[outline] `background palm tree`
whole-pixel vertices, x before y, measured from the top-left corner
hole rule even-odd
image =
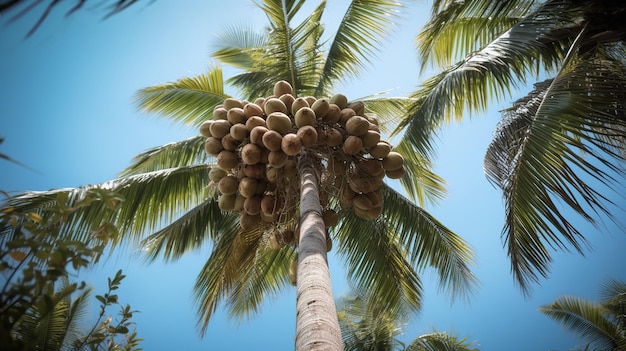
[[[560,324],[583,340],[582,349],[614,351],[626,350],[626,282],[609,279],[600,289],[601,297],[600,302],[589,301],[581,298],[570,296],[564,296],[557,299],[551,304],[542,306],[538,309],[546,315]]]
[[[367,291],[362,289],[352,289],[347,296],[342,297],[338,305],[338,313],[344,344],[344,351],[390,351],[394,350],[413,351],[479,351],[475,348],[472,348],[473,342],[468,342],[467,337],[461,338],[446,332],[440,332],[436,331],[416,337],[407,346],[400,339],[410,316],[410,310],[407,305],[398,305],[391,308],[380,308],[381,304]]]
[[[488,179],[503,191],[506,215],[502,234],[515,278],[524,292],[529,292],[531,284],[548,275],[551,259],[550,249],[582,251],[588,243],[580,228],[571,221],[578,216],[595,225],[601,226],[603,216],[619,220],[620,216],[611,211],[619,211],[611,196],[623,196],[621,182],[624,175],[624,143],[626,136],[626,94],[626,63],[624,47],[625,29],[622,17],[626,11],[626,5],[616,2],[565,0],[533,1],[529,0],[499,1],[472,0],[468,1],[435,1],[431,18],[417,37],[423,69],[432,64],[445,70],[426,80],[416,94],[412,112],[396,130],[403,130],[410,144],[427,156],[434,151],[434,137],[439,126],[452,120],[460,120],[467,114],[484,112],[492,101],[508,97],[519,86],[540,77],[549,77],[536,83],[534,90],[505,110],[485,156],[484,167]]]
[[[268,248],[261,229],[241,230],[237,214],[220,211],[215,187],[207,187],[212,160],[203,151],[204,137],[197,137],[151,149],[138,156],[120,178],[97,186],[112,189],[125,198],[114,215],[109,218],[99,211],[99,202],[78,213],[66,228],[68,236],[76,233],[79,239],[86,238],[85,223],[115,222],[126,239],[140,240],[151,258],[176,259],[208,242],[212,244],[212,253],[200,271],[195,288],[199,312],[199,325],[203,333],[220,303],[225,302],[232,316],[240,318],[257,311],[264,298],[274,295],[288,284],[288,270],[297,252],[293,246],[285,246],[278,250]],[[221,38],[222,46],[214,56],[223,63],[232,65],[244,71],[226,82],[242,89],[245,98],[269,96],[274,82],[280,79],[289,81],[299,95],[312,94],[329,95],[334,83],[354,76],[367,62],[367,57],[382,41],[392,24],[390,14],[399,7],[395,2],[377,1],[352,1],[336,33],[324,47],[321,17],[326,5],[324,0],[296,26],[292,22],[304,1],[265,1],[258,5],[268,17],[270,25],[266,32],[259,34],[244,30],[230,30]],[[339,225],[330,232],[337,253],[344,259],[350,280],[358,286],[370,288],[380,301],[390,306],[403,302],[419,310],[422,290],[418,272],[432,266],[438,271],[442,286],[455,295],[468,293],[475,285],[475,278],[469,269],[474,257],[464,241],[421,208],[389,185],[382,188],[386,204],[379,219],[364,221],[350,211],[341,212]],[[171,119],[197,127],[212,117],[213,109],[226,98],[221,68],[215,66],[208,73],[145,89],[138,93],[138,103],[144,110],[161,113]],[[429,160],[409,151],[407,142],[400,141],[396,149],[405,155],[407,171],[402,183],[419,204],[440,197],[443,191],[440,179],[431,172]],[[59,193],[68,194],[69,200],[79,198],[89,187],[18,195],[8,200],[7,206],[36,211],[52,202]],[[382,121],[401,114],[408,99],[372,98],[363,100],[367,113],[376,113]],[[154,233],[145,238],[146,231]]]

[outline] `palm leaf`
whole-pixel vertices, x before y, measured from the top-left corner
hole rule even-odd
[[[206,120],[212,119],[214,106],[222,103],[224,99],[228,97],[224,92],[224,88],[221,68],[215,67],[208,72],[194,77],[183,78],[175,82],[150,87],[139,90],[135,96],[136,102],[140,108],[147,112],[154,112],[166,116],[176,122],[181,122],[196,128]]]
[[[208,158],[203,146],[205,142],[206,138],[202,136],[195,136],[182,141],[170,143],[149,149],[134,157],[132,164],[120,173],[122,177],[166,169],[173,168],[182,167],[195,164],[204,164],[208,162]]]
[[[472,347],[475,342],[467,342],[468,337],[460,338],[457,336],[442,332],[433,332],[433,333],[422,335],[412,341],[406,349],[408,351],[478,351],[478,349]]]
[[[267,36],[255,32],[255,28],[244,25],[234,27],[232,26],[223,28],[223,32],[217,35],[216,40],[215,48],[210,55],[222,63],[246,71],[254,70],[259,56],[262,55],[262,49],[265,45],[267,41]]]

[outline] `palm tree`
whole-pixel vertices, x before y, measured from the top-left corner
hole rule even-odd
[[[445,68],[442,72],[426,80],[414,96],[416,100],[411,113],[399,126],[412,146],[427,155],[434,151],[433,138],[438,127],[452,119],[461,120],[464,115],[486,111],[491,100],[502,100],[520,85],[541,77],[548,78],[536,83],[533,91],[502,112],[502,118],[485,156],[484,167],[488,180],[502,190],[506,209],[505,225],[502,232],[515,280],[526,294],[532,284],[547,276],[552,259],[549,250],[568,250],[572,247],[581,254],[588,242],[572,218],[578,216],[595,225],[602,225],[602,216],[620,219],[610,211],[616,208],[610,198],[622,188],[626,115],[626,74],[623,17],[626,7],[623,3],[587,0],[509,1],[470,0],[466,1],[435,1],[431,18],[418,36],[420,54],[424,69],[431,64]],[[567,215],[563,209],[571,210],[574,215]]]
[[[468,342],[467,337],[461,338],[445,332],[434,331],[430,333],[418,336],[406,346],[398,337],[403,333],[403,328],[407,323],[410,314],[407,305],[398,305],[390,309],[380,308],[380,303],[376,300],[366,290],[352,289],[348,295],[342,298],[339,307],[338,316],[341,327],[345,351],[390,351],[394,350],[413,351],[479,351],[472,347],[473,342]]]
[[[300,204],[300,213],[311,215],[313,224],[307,226],[308,219],[292,219],[291,223],[301,222],[300,248],[289,244],[273,250],[268,244],[268,234],[261,226],[242,228],[238,213],[221,211],[217,187],[211,186],[210,169],[215,169],[215,159],[204,152],[205,136],[196,137],[154,148],[139,155],[118,179],[95,186],[114,190],[124,199],[114,216],[109,217],[100,212],[101,203],[97,201],[75,216],[65,229],[68,235],[76,233],[79,239],[86,239],[86,223],[114,222],[126,240],[140,241],[150,258],[176,259],[208,242],[212,243],[212,253],[198,275],[195,290],[199,313],[199,326],[202,334],[220,303],[225,302],[232,316],[238,318],[257,312],[263,299],[275,294],[289,284],[289,271],[293,260],[298,256],[298,285],[311,280],[306,277],[305,259],[317,258],[312,264],[321,268],[309,272],[327,277],[326,236],[320,217],[320,202],[313,197],[310,211],[303,200]],[[240,69],[242,73],[226,81],[240,90],[246,99],[271,96],[275,81],[284,80],[290,83],[296,96],[330,96],[333,83],[356,76],[390,28],[393,11],[398,9],[398,4],[390,1],[351,1],[337,33],[324,45],[321,18],[326,5],[324,0],[296,26],[292,22],[305,1],[268,1],[259,4],[271,24],[266,32],[257,34],[244,28],[228,30],[220,39],[221,47],[213,54],[217,60]],[[463,240],[417,205],[390,186],[383,184],[381,190],[385,204],[379,216],[370,220],[361,219],[351,209],[339,212],[339,224],[329,229],[328,235],[336,242],[335,251],[344,259],[350,280],[360,287],[369,287],[384,307],[404,303],[416,310],[420,308],[422,287],[418,272],[430,266],[438,271],[442,286],[454,296],[465,295],[475,287],[475,278],[470,269],[474,257]],[[208,73],[141,90],[137,97],[140,107],[197,128],[212,117],[214,109],[231,96],[225,94],[221,68],[215,66]],[[429,161],[411,150],[406,142],[400,141],[395,149],[405,157],[406,175],[400,180],[410,194],[422,204],[443,194],[442,181],[430,169]],[[89,187],[25,193],[7,200],[6,206],[37,212],[62,193],[72,202]],[[408,98],[371,98],[361,100],[367,113],[376,113],[382,121],[401,115]],[[300,165],[300,180],[316,187],[321,179],[307,171],[304,160]],[[338,204],[337,192],[313,190],[309,193],[328,196],[328,204]],[[341,348],[339,330],[330,330],[332,348]],[[331,321],[336,311],[333,304],[326,306],[321,319]],[[313,238],[315,255],[304,252],[307,238]],[[328,281],[324,301],[332,303],[332,293]],[[312,345],[311,339],[299,338],[298,343]],[[319,343],[321,333],[309,333]]]
[[[626,349],[626,282],[609,279],[601,288],[601,298],[600,302],[589,301],[581,298],[570,296],[564,296],[555,300],[552,304],[541,306],[538,310],[557,322],[570,331],[583,339],[585,343],[580,346],[586,350],[622,351]]]

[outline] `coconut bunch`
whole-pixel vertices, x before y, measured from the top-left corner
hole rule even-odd
[[[250,229],[260,225],[269,230],[269,246],[278,247],[290,243],[299,236],[294,218],[298,218],[299,184],[297,172],[298,155],[305,150],[314,158],[314,163],[321,175],[320,198],[324,211],[324,219],[327,227],[337,224],[337,211],[329,207],[329,196],[339,197],[338,205],[343,209],[351,209],[359,217],[369,219],[378,217],[381,213],[383,198],[380,188],[385,176],[396,180],[405,174],[403,157],[393,150],[389,142],[382,140],[377,119],[364,113],[363,102],[349,102],[344,94],[336,94],[328,98],[316,98],[312,96],[295,97],[290,83],[280,80],[274,86],[273,95],[259,98],[252,102],[228,98],[213,110],[213,119],[203,122],[199,132],[206,138],[205,152],[217,158],[217,167],[212,168],[209,175],[212,182],[219,190],[218,205],[224,211],[236,211],[241,214],[240,221],[242,229]]]

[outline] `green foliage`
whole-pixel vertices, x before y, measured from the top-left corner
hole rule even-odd
[[[95,202],[101,202],[106,209],[113,211],[121,199],[112,192],[101,189],[90,189],[81,201],[71,201],[66,193],[57,193],[54,205],[34,211],[21,211],[5,202],[0,210],[0,271],[4,278],[0,293],[0,343],[4,346],[3,350],[86,350],[139,350],[137,346],[140,340],[134,332],[129,334],[130,319],[133,313],[128,306],[122,307],[120,322],[113,326],[95,326],[91,333],[81,339],[76,329],[77,323],[91,290],[84,281],[80,283],[69,283],[67,276],[97,262],[108,244],[118,235],[116,228],[105,221],[91,230],[88,240],[84,241],[66,239],[59,236],[60,229],[64,227],[75,212]],[[105,308],[118,303],[117,296],[110,293],[117,289],[124,276],[120,270],[113,279],[109,279],[109,292],[102,296],[95,296],[101,303],[100,319],[104,314]],[[115,341],[120,334],[124,336],[123,342]]]

